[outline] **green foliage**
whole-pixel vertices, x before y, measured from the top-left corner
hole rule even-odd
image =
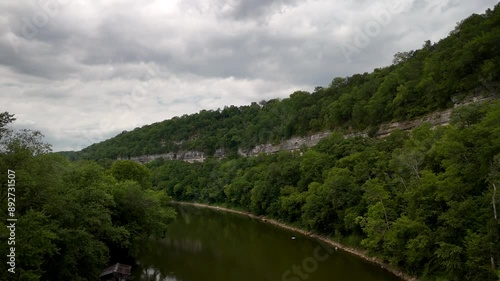
[[[500,72],[500,50],[498,46],[500,35],[500,10],[497,4],[494,10],[487,10],[483,15],[473,15],[461,22],[448,37],[435,43],[426,40],[421,49],[396,53],[393,65],[376,69],[370,73],[357,74],[345,78],[337,77],[326,87],[317,87],[313,93],[298,91],[283,99],[275,99],[238,107],[230,106],[215,110],[203,110],[195,114],[177,117],[122,133],[115,137],[82,150],[78,156],[66,153],[69,157],[99,160],[106,158],[114,159],[184,150],[197,150],[212,156],[216,150],[221,148],[234,155],[239,148],[246,149],[265,143],[277,143],[292,136],[299,136],[326,130],[335,130],[343,133],[364,130],[371,134],[375,134],[377,126],[384,122],[415,119],[437,110],[453,107],[453,101],[458,102],[465,98],[480,94],[488,96],[498,91]],[[480,116],[470,111],[462,122],[473,122]]]
[[[0,140],[2,137],[3,133],[7,131],[7,130],[6,126],[10,123],[14,121],[15,121],[14,115],[7,112],[2,112],[4,113],[0,113]]]
[[[420,50],[397,53],[393,65],[345,78],[336,77],[327,88],[317,87],[313,93],[299,91],[282,100],[278,99],[186,115],[126,132],[104,142],[90,146],[79,153],[62,153],[65,157],[99,160],[105,167],[93,162],[69,162],[61,155],[49,154],[50,147],[42,141],[40,132],[27,130],[16,132],[6,127],[14,118],[7,113],[0,113],[0,170],[15,169],[17,178],[16,203],[19,221],[18,238],[25,246],[19,248],[18,280],[93,280],[113,251],[127,249],[133,255],[135,241],[151,235],[163,236],[175,213],[164,206],[171,196],[177,200],[222,204],[279,220],[351,243],[399,268],[424,280],[498,280],[500,259],[500,225],[496,211],[500,195],[500,102],[457,107],[448,126],[437,128],[424,124],[410,132],[395,131],[385,139],[361,138],[343,138],[344,133],[369,129],[372,135],[382,122],[412,119],[440,109],[453,107],[453,102],[475,95],[492,95],[497,91],[500,67],[500,5],[482,15],[473,15],[458,24],[448,37],[434,44],[428,40]],[[244,158],[238,157],[237,149],[247,149],[262,143],[277,143],[292,136],[304,135],[323,130],[333,130],[333,134],[313,148],[299,153],[283,153]],[[128,161],[110,163],[111,159],[184,150],[200,150],[212,156],[218,148],[224,148],[231,157],[191,164],[179,161],[153,161],[146,166]],[[2,264],[0,280],[6,280],[6,264]],[[0,228],[0,238],[5,241],[8,231]],[[1,198],[7,197],[6,188],[1,188]],[[0,179],[5,186],[6,175],[2,172]],[[3,252],[7,250],[5,243],[0,246]],[[0,207],[5,210],[5,199]]]
[[[169,200],[168,196],[164,192],[160,192],[152,190],[148,190],[144,191],[142,187],[137,183],[132,181],[125,181],[112,187],[111,193],[115,202],[115,206],[112,210],[111,217],[116,226],[121,226],[127,230],[132,239],[123,246],[127,246],[134,243],[133,239],[145,238],[143,236],[154,235],[160,237],[164,236],[168,224],[174,218],[174,214],[172,210],[162,208]]]
[[[94,162],[69,162],[63,156],[47,153],[48,144],[43,143],[40,133],[24,130],[20,132],[11,131],[1,136],[0,141],[4,145],[0,155],[0,163],[2,188],[0,192],[1,201],[0,207],[7,211],[7,169],[15,171],[16,179],[15,193],[16,243],[16,270],[14,275],[8,272],[6,262],[1,265],[0,280],[95,280],[103,268],[107,266],[114,251],[133,255],[136,240],[153,235],[164,236],[168,223],[175,217],[173,210],[165,206],[169,198],[164,192],[144,188],[150,184],[148,169],[133,163],[118,163],[113,171],[109,171]],[[5,227],[0,230],[0,239],[6,242],[10,232]],[[0,246],[2,253],[7,253],[7,242]],[[121,180],[116,179],[112,174],[117,175]],[[6,220],[6,212],[1,217]]]
[[[279,217],[284,219],[286,222],[293,223],[301,220],[302,213],[302,209],[307,199],[307,194],[299,192],[297,188],[290,186],[286,186],[281,189],[281,195],[279,199]]]
[[[440,128],[433,128],[426,123],[408,133],[396,131],[385,139],[355,138],[345,139],[335,133],[304,154],[284,153],[245,158],[211,160],[201,163],[189,164],[178,161],[166,161],[160,165],[151,165],[153,179],[160,177],[167,181],[155,180],[154,185],[165,190],[176,199],[222,204],[284,221],[309,230],[336,237],[342,241],[357,241],[357,246],[399,268],[424,280],[497,280],[498,267],[492,268],[492,259],[497,267],[500,260],[500,224],[494,213],[493,204],[498,205],[500,196],[494,187],[500,186],[500,102],[496,101],[471,108],[461,108],[455,113],[459,121]]]
[[[483,119],[485,112],[483,111],[481,106],[476,104],[471,104],[473,105],[463,106],[458,108],[454,110],[451,119],[451,123],[459,127],[465,127],[470,126],[477,123]]]
[[[18,224],[18,234],[16,238],[22,247],[17,247],[17,256],[24,266],[19,268],[19,280],[38,280],[38,276],[44,273],[45,258],[51,257],[57,254],[59,250],[56,244],[58,239],[56,223],[50,221],[49,217],[42,212],[30,210],[23,217],[23,222]]]
[[[148,188],[150,181],[150,173],[148,168],[138,163],[132,161],[124,160],[118,160],[113,163],[111,167],[110,171],[114,178],[119,181],[130,180],[134,181],[140,184],[144,188]]]

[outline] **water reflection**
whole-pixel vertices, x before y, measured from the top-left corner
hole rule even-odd
[[[170,225],[165,239],[151,239],[144,241],[139,250],[135,275],[139,277],[133,281],[272,281],[283,280],[283,274],[295,268],[299,265],[307,271],[307,281],[348,281],[352,280],[367,281],[394,281],[399,280],[378,267],[340,251],[332,251],[327,259],[323,258],[328,249],[320,248],[318,258],[314,255],[319,245],[318,242],[307,237],[289,232],[247,217],[207,209],[189,208],[179,209],[177,220]],[[289,274],[288,280],[302,280],[295,275]],[[321,262],[311,264],[312,256]],[[290,239],[291,235],[296,236],[294,240]]]
[[[161,242],[166,244],[169,248],[174,248],[178,250],[182,250],[193,253],[198,253],[202,251],[202,243],[200,240],[184,239],[174,239],[166,238],[161,240]]]
[[[176,278],[176,276],[171,273],[166,276],[163,276],[160,270],[155,268],[146,268],[142,271],[140,280],[143,281],[180,281],[182,280]]]

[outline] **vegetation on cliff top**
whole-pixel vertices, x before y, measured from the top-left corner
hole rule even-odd
[[[145,166],[129,161],[118,161],[105,168],[91,161],[70,162],[59,155],[50,153],[50,146],[42,142],[40,132],[25,130],[16,133],[5,126],[15,119],[7,113],[0,114],[0,170],[14,170],[16,174],[16,191],[15,216],[21,222],[16,229],[16,240],[22,247],[16,247],[16,280],[93,280],[115,251],[133,251],[135,242],[142,237],[165,234],[166,225],[173,217],[172,210],[164,207],[170,196],[178,200],[217,203],[271,217],[310,230],[332,236],[346,244],[359,247],[397,267],[424,280],[499,280],[500,226],[496,210],[499,199],[497,188],[500,184],[500,101],[479,105],[472,105],[455,110],[450,127],[431,128],[428,123],[410,132],[395,131],[386,139],[358,138],[345,139],[337,132],[304,153],[284,153],[245,158],[209,159],[202,163],[156,160]],[[278,142],[291,136],[326,130],[363,130],[376,128],[381,122],[410,119],[452,105],[453,101],[469,95],[494,93],[498,86],[500,63],[500,4],[481,15],[473,15],[458,24],[448,37],[435,44],[428,42],[419,50],[397,54],[393,65],[345,78],[335,78],[327,88],[315,88],[314,93],[298,92],[283,100],[278,99],[179,117],[143,127],[89,147],[73,156],[99,160],[179,150],[200,150],[210,154],[220,147],[234,152],[239,148],[248,148],[260,143]],[[7,210],[7,173],[2,173],[0,179],[3,184],[0,208]],[[7,264],[3,262],[0,279],[7,280]],[[0,236],[4,242],[11,234],[3,227]],[[0,249],[7,254],[9,246],[5,242]]]
[[[500,225],[496,211],[500,200],[500,196],[496,189],[500,184],[500,101],[491,104],[462,107],[452,115],[452,125],[433,129],[428,123],[409,132],[395,131],[386,139],[357,138],[345,139],[339,134],[334,134],[303,154],[283,152],[273,155],[219,160],[209,159],[202,163],[157,160],[146,164],[152,170],[152,182],[155,187],[165,191],[176,200],[218,204],[270,217],[318,233],[327,235],[344,244],[363,249],[407,273],[425,280],[498,280],[500,273],[498,266],[500,259]]]
[[[197,150],[212,155],[216,149],[223,148],[234,152],[239,148],[250,148],[258,144],[271,142],[276,143],[293,136],[299,136],[324,130],[364,130],[373,131],[383,122],[398,120],[408,120],[441,109],[451,107],[454,101],[472,95],[489,94],[497,88],[500,75],[500,9],[498,5],[493,10],[489,10],[480,15],[475,14],[460,22],[448,37],[436,43],[426,41],[421,49],[396,54],[394,62],[391,66],[379,68],[370,73],[357,74],[346,78],[336,77],[327,88],[317,87],[313,93],[302,91],[295,92],[285,99],[275,99],[238,107],[230,106],[217,110],[203,110],[196,114],[177,117],[120,134],[114,138],[89,146],[74,156],[86,159],[98,159],[136,156],[182,150]]]

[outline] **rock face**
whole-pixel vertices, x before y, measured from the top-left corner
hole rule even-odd
[[[262,153],[267,154],[274,154],[283,151],[297,151],[304,147],[309,148],[318,144],[321,140],[330,136],[332,131],[322,132],[302,137],[293,137],[278,144],[274,145],[269,143],[258,145],[251,149],[238,149],[238,154],[244,157],[256,156]],[[453,108],[447,110],[433,113],[418,119],[407,121],[386,123],[381,125],[379,130],[375,133],[375,137],[382,138],[387,137],[394,129],[409,130],[420,125],[425,122],[429,122],[433,126],[448,125]],[[198,151],[180,151],[176,152],[171,152],[163,154],[147,155],[135,157],[131,157],[130,160],[142,163],[146,163],[157,159],[172,160],[181,160],[191,163],[198,162],[202,162],[208,157],[204,152]],[[227,153],[222,147],[214,152],[214,157],[219,159],[226,157]],[[343,135],[346,138],[359,137],[368,137],[367,133],[360,132]]]
[[[297,151],[304,147],[309,148],[317,144],[323,139],[331,135],[330,131],[321,132],[302,137],[293,137],[280,143],[275,145],[271,144],[260,144],[251,149],[238,149],[238,154],[245,157],[256,156],[262,153],[269,154],[273,154],[282,151]],[[432,113],[420,118],[408,121],[394,122],[385,123],[379,126],[379,130],[373,135],[378,138],[383,138],[389,135],[393,131],[397,129],[402,130],[409,130],[419,126],[425,122],[429,122],[433,126],[439,126],[448,125],[454,108],[451,108],[446,110]],[[128,160],[144,163],[157,159],[172,160],[180,160],[192,163],[197,162],[203,162],[207,157],[204,152],[196,151],[178,151],[161,154],[132,157]],[[496,98],[496,96],[483,97],[479,96],[455,104],[455,108],[460,106],[488,101]],[[358,132],[344,135],[345,138],[349,138],[361,136],[367,138],[368,134],[364,132]],[[215,150],[214,157],[219,158],[224,158],[227,154],[223,148]]]
[[[202,162],[206,159],[205,153],[198,151],[180,151],[176,152],[171,152],[163,154],[146,155],[142,156],[126,158],[120,158],[117,160],[131,160],[136,162],[145,163],[155,160],[159,159],[170,160],[180,160],[185,161],[191,163],[198,162]]]
[[[248,157],[249,156],[256,156],[262,153],[268,154],[272,154],[277,153],[281,151],[296,151],[303,147],[311,147],[317,144],[321,139],[329,137],[331,134],[330,130],[318,133],[303,137],[293,137],[281,143],[276,145],[270,144],[262,144],[255,147],[249,150],[238,149],[238,153],[242,156]]]
[[[442,111],[433,113],[425,116],[421,118],[408,121],[396,122],[386,123],[381,125],[378,131],[376,132],[375,137],[382,138],[387,136],[396,129],[403,130],[409,130],[418,126],[425,122],[429,122],[433,126],[439,126],[448,125],[450,120],[451,115],[454,109],[449,109]]]

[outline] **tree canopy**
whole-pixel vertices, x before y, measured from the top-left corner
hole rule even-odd
[[[498,280],[500,273],[498,266],[500,258],[500,225],[497,212],[500,196],[496,189],[500,184],[500,100],[492,103],[461,108],[452,115],[452,125],[434,128],[427,123],[409,132],[396,131],[384,139],[355,138],[345,139],[333,135],[302,155],[298,152],[218,160],[210,159],[202,163],[191,164],[178,161],[155,161],[147,164],[151,170],[154,186],[164,190],[176,200],[221,204],[265,216],[331,237],[345,244],[360,248],[392,265],[424,280]]]
[[[15,171],[15,190],[16,238],[21,246],[16,248],[16,280],[93,280],[118,250],[133,257],[135,243],[144,237],[163,236],[176,213],[165,205],[171,199],[224,205],[274,219],[328,236],[344,244],[362,249],[383,261],[423,280],[499,280],[500,228],[497,210],[499,200],[500,172],[500,100],[455,108],[449,125],[436,127],[426,123],[410,131],[394,131],[384,139],[365,137],[344,138],[342,133],[365,130],[374,131],[383,122],[411,119],[440,109],[449,108],[469,97],[496,95],[500,74],[500,3],[480,16],[475,14],[460,22],[447,38],[435,43],[426,41],[421,49],[396,54],[392,65],[344,78],[337,77],[326,87],[316,87],[313,93],[297,91],[285,99],[275,99],[238,107],[230,106],[217,110],[206,110],[135,129],[77,152],[67,153],[73,161],[53,152],[39,131],[25,130],[15,131],[7,126],[16,118],[7,112],[0,113],[0,178],[2,184],[0,208],[8,208],[7,170]],[[323,130],[337,131],[311,149],[250,157],[238,157],[237,150]],[[212,156],[219,147],[231,151],[231,156],[219,160],[211,156],[201,163],[156,160],[144,165],[125,160],[110,162],[119,158],[184,150],[200,150]],[[0,280],[8,280],[7,263],[1,263]],[[9,236],[9,229],[0,228],[0,238],[5,241]],[[0,248],[4,253],[9,250],[6,242]]]
[[[15,131],[6,127],[14,120],[10,114],[6,113],[0,118],[5,134],[0,135],[0,180],[2,184],[0,205],[3,211],[10,207],[7,198],[15,198],[16,244],[1,243],[0,249],[2,253],[9,253],[10,247],[15,247],[16,262],[14,274],[7,271],[8,263],[1,264],[0,280],[21,280],[25,281],[46,280],[96,280],[101,270],[106,267],[116,253],[125,253],[121,258],[133,257],[137,240],[154,235],[161,237],[165,234],[168,223],[173,220],[175,212],[165,206],[169,199],[165,192],[151,190],[149,179],[149,170],[139,164],[127,161],[116,163],[110,171],[92,161],[70,162],[61,155],[50,153],[50,145],[44,143],[40,132],[27,130]],[[5,242],[10,235],[9,230],[3,226],[0,230],[0,239]],[[7,187],[9,169],[15,173],[15,184]],[[2,217],[5,222],[8,213],[2,212]]]
[[[500,9],[498,5],[492,10],[488,9],[485,13],[480,15],[474,14],[459,23],[449,36],[435,43],[425,41],[421,49],[396,53],[393,65],[377,68],[370,73],[356,74],[349,77],[336,77],[326,87],[316,87],[312,93],[304,91],[296,91],[287,98],[256,102],[243,106],[229,106],[216,110],[202,110],[195,114],[185,115],[135,129],[129,132],[124,132],[108,140],[89,146],[77,154],[80,158],[96,160],[106,158],[114,159],[184,150],[195,150],[204,152],[211,157],[217,149],[224,149],[230,153],[235,152],[238,148],[247,149],[263,143],[278,143],[293,136],[300,136],[325,130],[334,130],[343,132],[362,131],[374,132],[382,122],[410,120],[441,109],[449,108],[467,97],[481,95],[488,96],[497,91],[500,74]]]

